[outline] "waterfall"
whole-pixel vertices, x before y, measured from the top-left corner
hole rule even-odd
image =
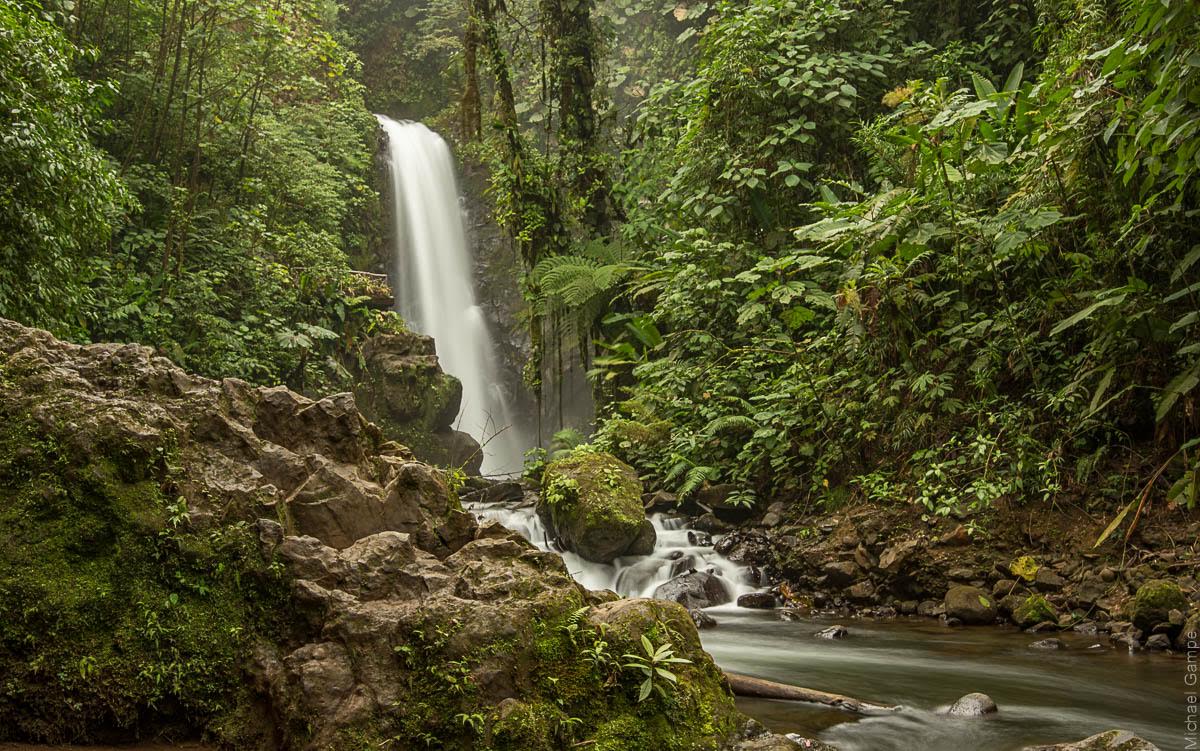
[[[457,186],[453,157],[445,140],[420,123],[396,121],[376,115],[387,137],[387,155],[391,182],[396,262],[397,310],[415,330],[434,338],[442,369],[463,382],[463,400],[456,428],[472,434],[484,447],[483,473],[492,476],[520,472],[525,448],[531,447],[514,425],[507,396],[502,388],[496,361],[495,344],[474,293],[472,267]]]

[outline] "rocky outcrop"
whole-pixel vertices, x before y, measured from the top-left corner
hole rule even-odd
[[[497,524],[479,525],[462,510],[439,470],[418,462],[359,413],[349,393],[313,401],[283,389],[192,377],[146,348],[129,345],[70,346],[38,331],[0,320],[0,605],[0,740],[117,741],[168,731],[176,736],[203,733],[223,747],[250,750],[420,748],[432,737],[444,748],[546,751],[590,739],[597,748],[620,748],[670,732],[681,748],[714,746],[731,735],[741,720],[685,609],[673,603],[616,600],[580,589],[554,554],[541,552]],[[667,723],[664,701],[637,699],[641,672],[624,670],[619,660],[585,659],[602,635],[607,654],[639,653],[643,634],[691,661],[672,666],[679,678]]]
[[[649,555],[653,550],[657,535],[645,514],[641,500],[642,486],[634,470],[612,455],[600,452],[582,451],[547,464],[542,479],[542,491],[536,508],[564,550],[573,551],[589,561],[605,563],[624,555]]]
[[[973,534],[959,521],[915,517],[911,507],[868,504],[861,508],[796,517],[794,510],[780,525],[766,529],[746,526],[727,532],[716,543],[713,549],[750,568],[756,584],[776,590],[785,619],[793,609],[835,615],[854,613],[884,617],[907,615],[944,618],[950,623],[966,621],[946,609],[945,596],[952,587],[975,587],[995,606],[995,617],[1033,631],[1082,629],[1081,633],[1111,635],[1123,645],[1139,649],[1155,636],[1164,635],[1174,649],[1181,649],[1185,634],[1194,629],[1200,602],[1200,584],[1193,569],[1180,563],[1189,553],[1171,541],[1195,539],[1200,532],[1200,521],[1186,515],[1170,514],[1150,518],[1138,531],[1146,550],[1132,560],[1117,546],[1094,546],[1099,531],[1083,528],[1077,515],[1051,508],[997,511],[985,535]],[[1173,583],[1174,590],[1147,589],[1138,605],[1136,592],[1158,578]],[[1136,608],[1144,628],[1128,623]],[[1152,532],[1165,527],[1171,534]]]
[[[356,368],[355,397],[364,415],[382,428],[385,434],[411,448],[417,457],[440,466],[461,467],[469,474],[478,474],[484,455],[477,441],[468,434],[456,429],[455,422],[461,405],[462,386],[458,379],[444,372],[439,363],[432,338],[412,332],[377,334],[364,342]]]

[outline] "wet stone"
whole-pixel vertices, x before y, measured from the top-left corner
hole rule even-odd
[[[769,592],[755,592],[744,594],[738,597],[736,603],[738,607],[757,609],[770,609],[775,607],[776,603],[775,596]]]
[[[996,713],[998,708],[995,702],[988,695],[981,693],[970,693],[958,699],[946,710],[946,714],[955,717],[981,717]]]
[[[814,634],[816,638],[831,640],[845,639],[849,635],[848,629],[840,625],[833,625]]]

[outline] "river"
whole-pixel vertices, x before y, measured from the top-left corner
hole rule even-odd
[[[947,627],[932,619],[902,617],[888,620],[813,618],[785,622],[776,610],[751,610],[729,604],[707,609],[719,625],[700,631],[703,645],[720,667],[729,671],[900,706],[896,712],[864,717],[820,706],[771,700],[739,699],[739,708],[774,731],[816,737],[844,751],[1013,751],[1028,745],[1074,741],[1114,727],[1133,732],[1169,751],[1183,747],[1185,715],[1185,662],[1181,657],[1143,652],[1134,654],[1109,645],[1106,634],[1089,637],[1069,632],[1030,635],[1011,627]],[[680,557],[692,559],[694,567],[720,572],[730,597],[752,589],[741,568],[689,538],[684,520],[655,515],[658,544],[650,556],[620,559],[613,565],[592,564],[568,552],[564,557],[573,575],[587,587],[612,589],[625,596],[649,596],[657,585],[667,580]],[[480,517],[500,521],[544,549],[550,549],[547,532],[529,505],[471,506]],[[994,698],[1001,711],[986,718],[953,718],[937,713],[964,693],[983,692]],[[850,636],[841,640],[818,639],[814,633],[836,623],[848,627]],[[1030,649],[1031,642],[1051,637],[1062,639],[1068,649],[1053,651]]]

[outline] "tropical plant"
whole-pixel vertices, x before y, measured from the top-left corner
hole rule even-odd
[[[691,664],[691,660],[674,656],[674,648],[668,641],[656,647],[644,633],[639,640],[645,654],[626,654],[622,657],[629,661],[622,665],[625,669],[640,673],[645,677],[639,686],[638,702],[645,701],[654,690],[664,699],[669,698],[666,687],[673,687],[678,681],[677,676],[666,667],[675,664]]]

